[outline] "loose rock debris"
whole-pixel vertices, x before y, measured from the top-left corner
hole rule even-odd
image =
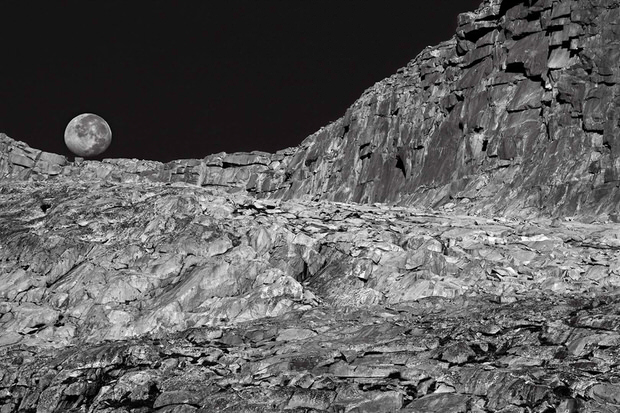
[[[0,400],[3,411],[183,412],[204,411],[450,412],[613,411],[618,410],[620,321],[619,224],[543,219],[526,222],[515,219],[461,216],[411,208],[307,201],[267,201],[195,186],[152,184],[132,185],[77,181],[4,183],[0,188],[2,282],[0,288]],[[37,205],[44,198],[52,206],[44,213]]]

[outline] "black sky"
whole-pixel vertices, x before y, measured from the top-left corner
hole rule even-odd
[[[103,157],[141,158],[165,161],[182,158],[201,158],[211,153],[259,150],[271,152],[300,143],[306,136],[339,117],[369,86],[395,72],[426,47],[448,39],[455,33],[457,13],[476,9],[481,0],[390,1],[298,0],[158,1],[105,0],[53,1],[0,1],[2,24],[0,131],[42,150],[69,155],[62,138],[66,124],[75,116],[88,111],[104,117],[113,130],[113,143]]]

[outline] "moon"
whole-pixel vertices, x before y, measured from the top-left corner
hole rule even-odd
[[[104,152],[109,146],[111,142],[112,133],[109,125],[104,119],[97,115],[90,113],[85,113],[77,116],[70,121],[65,129],[64,136],[65,143],[69,150],[76,155],[82,157],[94,157]]]

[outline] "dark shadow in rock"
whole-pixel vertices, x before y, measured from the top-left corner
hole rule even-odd
[[[396,168],[400,169],[403,174],[403,175],[405,178],[407,177],[406,168],[402,159],[400,155],[397,155],[396,158]]]
[[[507,11],[514,7],[526,3],[524,4],[528,4],[531,2],[528,0],[503,0],[501,4],[499,12],[498,18],[500,18],[505,15]]]

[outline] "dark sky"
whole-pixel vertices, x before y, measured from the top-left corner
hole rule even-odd
[[[396,71],[426,47],[448,39],[455,33],[457,13],[476,9],[482,0],[384,1],[316,0],[308,1],[288,0],[166,1],[108,0],[48,1],[4,0],[0,5],[2,24],[0,131],[42,150],[69,155],[62,138],[67,121],[83,112],[97,113],[109,123],[113,132],[113,143],[103,157],[126,157],[166,161],[181,158],[201,158],[211,153],[259,150],[272,152],[298,143],[324,125],[340,117],[365,89]]]

